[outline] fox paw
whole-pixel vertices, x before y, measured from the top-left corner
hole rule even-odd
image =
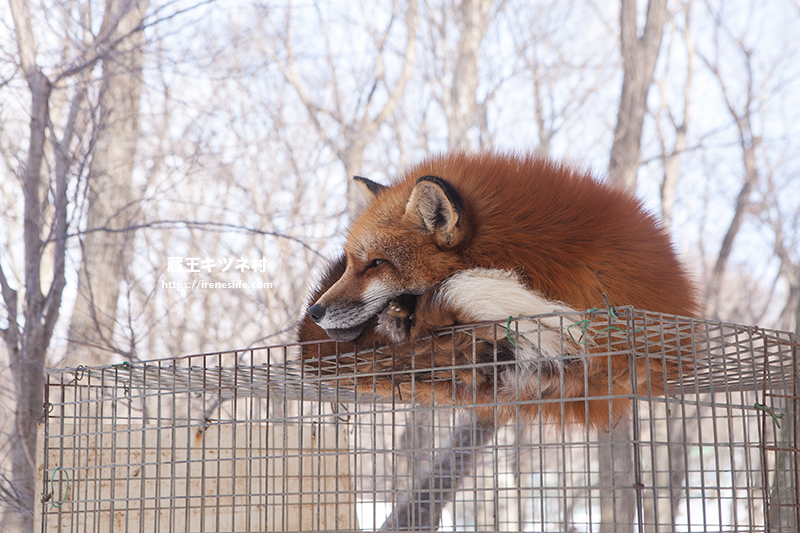
[[[375,330],[389,339],[392,343],[399,343],[409,340],[411,325],[413,317],[413,311],[396,300],[390,303],[385,310],[378,315],[378,323]]]

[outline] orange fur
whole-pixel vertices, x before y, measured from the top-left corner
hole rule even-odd
[[[514,363],[514,347],[493,325],[478,329],[477,350],[469,333],[430,336],[437,328],[474,322],[475,310],[449,308],[437,300],[439,284],[454,273],[476,267],[518,271],[527,290],[576,309],[602,307],[604,293],[612,305],[623,305],[690,317],[698,311],[697,293],[675,254],[668,237],[635,197],[568,167],[535,156],[454,153],[430,158],[414,167],[389,188],[381,191],[352,225],[345,247],[345,256],[328,273],[310,302],[316,302],[316,312],[336,315],[328,322],[342,325],[346,342],[303,345],[302,358],[309,360],[335,355],[340,375],[354,370],[365,376],[355,380],[356,386],[388,394],[413,395],[416,401],[484,405],[479,414],[506,422],[518,416],[605,425],[609,419],[609,401],[598,397],[632,394],[628,355],[581,357],[563,363],[560,374],[545,364],[535,364],[535,371],[506,367]],[[382,311],[388,300],[410,293],[417,298],[408,343],[377,349],[390,343],[375,329],[377,313],[368,304]],[[677,365],[650,364],[649,372],[638,365],[636,381],[662,395],[664,376],[678,372]],[[306,316],[300,328],[300,341],[324,339],[328,334]],[[614,418],[624,415],[630,402],[622,398],[611,403]],[[438,180],[418,182],[421,176],[436,176],[456,191],[456,198]],[[589,352],[608,350],[598,340]],[[480,368],[451,368],[478,362]],[[447,192],[444,204],[429,199],[443,198],[439,190]],[[340,355],[363,350],[361,356]],[[495,407],[498,402],[520,404]],[[497,381],[502,373],[505,386]]]

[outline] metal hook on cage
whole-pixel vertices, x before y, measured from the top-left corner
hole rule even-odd
[[[349,423],[350,419],[350,415],[349,411],[344,403],[330,402],[331,409],[338,420],[345,423]],[[343,416],[341,414],[342,410],[347,414]]]
[[[47,415],[53,412],[54,408],[53,404],[46,400],[43,404],[43,411],[41,416],[38,420],[45,420],[47,417]]]
[[[391,379],[393,386],[394,389],[396,389],[396,392],[400,401],[402,402],[403,401],[402,394],[402,390],[400,389],[401,381],[402,380],[396,380],[394,374],[392,374]]]
[[[75,382],[79,381],[83,379],[86,368],[84,365],[78,365],[75,370]]]
[[[589,343],[588,339],[587,330],[592,321],[592,319],[588,317],[568,325],[566,329],[571,341],[576,344],[580,345],[584,345]],[[578,327],[580,328],[580,337],[576,340],[572,333],[571,328]],[[585,311],[584,315],[591,315],[599,309],[595,307]],[[585,340],[584,337],[587,337]]]

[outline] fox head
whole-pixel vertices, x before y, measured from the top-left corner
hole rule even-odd
[[[458,253],[465,245],[469,236],[469,225],[461,196],[447,181],[435,176],[424,176],[415,180],[406,180],[392,187],[387,187],[361,177],[353,178],[368,200],[368,205],[351,227],[345,246],[346,268],[341,278],[308,309],[308,314],[333,340],[352,341],[365,330],[371,319],[383,311],[392,300],[404,295],[420,295],[458,270],[468,267]]]

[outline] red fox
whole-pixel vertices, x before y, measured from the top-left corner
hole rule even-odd
[[[373,350],[370,357],[338,356],[337,365],[371,375],[356,384],[389,393],[411,394],[419,401],[484,405],[477,414],[504,423],[519,415],[599,425],[609,423],[608,395],[629,396],[632,388],[628,355],[576,357],[584,349],[565,334],[585,309],[604,306],[604,296],[612,305],[624,305],[676,315],[695,316],[699,308],[697,292],[665,233],[634,196],[562,164],[532,155],[457,152],[430,158],[411,168],[388,188],[363,178],[354,178],[370,200],[349,231],[343,257],[330,269],[312,299],[298,336],[303,341],[331,338],[342,345],[304,346],[302,358],[323,365],[320,358],[410,340],[386,350]],[[476,338],[467,333],[431,336],[440,327],[554,312],[575,314],[573,320],[550,316],[539,323],[520,321],[514,338],[502,338],[495,327],[479,328]],[[670,365],[649,364],[650,392],[663,393],[664,374],[679,371]],[[614,400],[612,410],[614,418],[625,414],[629,401]],[[481,371],[452,369],[458,364],[485,363]],[[642,364],[635,378],[644,384],[648,377]],[[541,399],[560,399],[564,402],[535,403]],[[394,377],[380,381],[382,371]],[[602,352],[602,345],[588,349]]]

